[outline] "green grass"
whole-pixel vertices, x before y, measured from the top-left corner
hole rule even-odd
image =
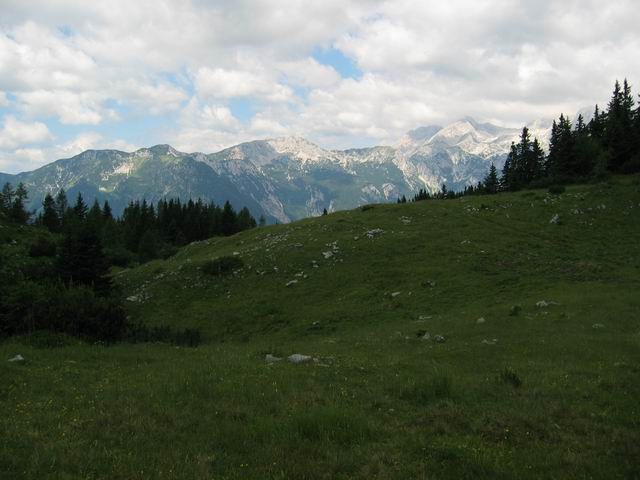
[[[640,472],[640,189],[637,178],[625,177],[606,184],[570,187],[559,196],[539,191],[401,205],[380,205],[246,232],[184,247],[175,257],[116,274],[126,294],[147,300],[127,302],[132,319],[155,325],[202,329],[204,344],[197,348],[178,348],[159,344],[102,346],[17,338],[0,345],[0,478],[299,478],[639,478]],[[223,256],[239,257],[245,265],[228,276],[210,276],[199,268]],[[264,362],[265,353],[285,357],[296,352],[314,356],[318,361],[300,365]],[[19,352],[28,360],[23,365],[4,361]],[[370,239],[364,233],[377,227],[385,232]],[[554,303],[542,308],[535,306],[541,300]],[[557,212],[561,224],[548,223]],[[443,335],[445,343],[434,342],[435,335]]]

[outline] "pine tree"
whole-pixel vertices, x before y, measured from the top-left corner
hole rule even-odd
[[[266,219],[263,214],[259,217],[259,221],[258,223],[260,227],[264,227],[266,224]]]
[[[107,200],[105,200],[103,206],[102,211],[102,215],[104,220],[107,221],[113,220],[113,214],[110,205]]]
[[[487,193],[494,194],[498,192],[499,188],[499,183],[496,166],[492,162],[489,171],[483,182],[484,189]]]
[[[588,129],[590,136],[598,141],[602,141],[604,135],[605,127],[606,115],[603,113],[601,113],[598,105],[595,105],[594,115],[588,125]]]
[[[77,220],[81,221],[81,222],[85,220],[88,210],[88,208],[85,202],[81,193],[78,193],[75,204],[73,208],[73,213]]]
[[[513,165],[517,158],[518,152],[517,147],[513,141],[511,145],[510,151],[503,167],[502,175],[500,181],[500,186],[501,190],[505,191],[509,191],[515,189],[514,174],[513,169]]]
[[[89,228],[82,226],[76,229],[69,229],[64,237],[57,265],[57,271],[62,281],[67,285],[86,285],[92,287],[98,294],[107,296],[112,285],[108,276],[109,270],[109,264],[104,254],[100,240],[96,234]]]
[[[30,215],[26,210],[25,206],[25,202],[28,198],[28,193],[24,183],[20,182],[17,187],[14,194],[13,198],[13,202],[11,206],[10,217],[14,222],[21,224],[26,224],[29,219]]]
[[[13,200],[15,192],[11,184],[8,182],[3,185],[2,193],[0,191],[0,212],[9,217],[13,203]]]
[[[43,207],[42,219],[42,223],[49,231],[54,232],[60,232],[61,223],[56,210],[55,201],[49,192],[47,193],[42,203]]]
[[[58,193],[55,198],[55,206],[56,212],[60,222],[61,228],[65,225],[68,214],[68,202],[66,193],[64,189],[61,189]]]
[[[228,236],[236,233],[237,229],[237,216],[234,210],[229,201],[226,201],[223,207],[221,222],[221,227],[223,235]]]

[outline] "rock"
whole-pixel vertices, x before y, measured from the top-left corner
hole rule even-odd
[[[605,325],[600,323],[596,323],[592,325],[593,330],[594,329],[600,329],[605,328]]]
[[[498,339],[497,339],[493,338],[495,339],[489,340],[485,339],[481,341],[481,344],[490,345],[495,345],[498,341]]]
[[[426,315],[420,315],[418,318],[418,320],[422,320],[421,321],[430,319],[433,317],[429,315],[428,316]]]
[[[536,307],[539,308],[546,308],[553,305],[557,305],[557,302],[543,300],[536,302]]]
[[[477,319],[476,323],[479,324],[484,324],[486,320],[485,321],[484,317],[481,317]]]
[[[290,287],[298,283],[298,280],[292,280],[286,283],[286,287]]]
[[[311,361],[312,357],[307,355],[297,354],[293,354],[288,357],[288,361],[291,363],[296,364],[305,363]]]
[[[325,259],[329,259],[330,258],[334,255],[332,251],[324,251],[326,252],[322,252],[322,254]]]
[[[424,287],[435,288],[437,284],[436,283],[435,281],[431,280],[427,280],[420,283]]]
[[[560,218],[559,214],[556,213],[551,219],[549,223],[552,224],[560,224]]]
[[[275,363],[281,361],[282,359],[281,357],[277,357],[271,354],[266,354],[265,357],[265,361],[268,363]]]
[[[427,331],[423,329],[419,329],[416,333],[416,337],[421,338],[425,336],[428,332]]]
[[[25,359],[22,355],[18,354],[8,360],[8,362],[16,362],[20,363],[25,361]]]
[[[431,339],[431,336],[429,332],[425,332],[420,338],[427,341]]]
[[[372,229],[367,231],[366,234],[367,237],[371,239],[380,234],[384,233],[384,230],[379,228],[375,228],[377,229]]]
[[[397,292],[393,292],[391,293],[391,297],[394,298],[400,295],[402,293],[398,291]]]
[[[441,335],[435,335],[434,338],[435,342],[438,343],[445,343],[446,341],[445,337]]]
[[[511,307],[509,315],[512,316],[518,316],[522,309],[521,308],[519,305],[515,305]]]
[[[240,254],[240,252],[236,251],[234,251],[233,254],[233,256],[239,256]]]

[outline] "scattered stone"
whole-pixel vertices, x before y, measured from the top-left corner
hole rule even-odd
[[[240,252],[236,251],[234,251],[233,254],[233,256],[239,256],[240,254]]]
[[[461,245],[464,245],[471,244],[471,241],[469,240],[463,240],[461,243]]]
[[[25,359],[22,355],[18,354],[8,360],[8,362],[24,362],[25,360]]]
[[[593,330],[594,329],[600,329],[605,328],[605,325],[600,323],[596,323],[592,325]]]
[[[400,295],[402,293],[398,291],[396,292],[391,293],[391,297],[394,298]]]
[[[298,280],[292,280],[286,283],[286,287],[290,287],[298,283]]]
[[[493,345],[497,344],[498,340],[498,339],[493,338],[495,339],[489,340],[485,339],[481,341],[481,344],[489,345]]]
[[[420,283],[424,287],[435,288],[437,284],[435,281],[431,280],[427,280]]]
[[[522,309],[519,305],[515,305],[511,307],[509,315],[512,316],[518,316],[520,313]]]
[[[551,219],[549,223],[552,224],[560,224],[560,215],[556,213]]]
[[[423,340],[428,341],[431,339],[431,336],[429,332],[425,332],[420,338]]]
[[[545,308],[549,306],[549,304],[547,301],[543,300],[536,302],[536,307],[539,308]]]
[[[477,319],[476,323],[479,324],[484,324],[486,321],[484,317],[481,317]]]
[[[366,232],[366,236],[371,239],[372,239],[376,236],[381,234],[384,233],[384,230],[379,228],[375,228],[377,229],[373,229]]]
[[[445,343],[446,341],[445,337],[441,335],[435,335],[434,338],[435,342],[438,343]]]
[[[410,217],[403,216],[398,219],[404,224],[407,225],[412,223],[412,221]]]
[[[141,298],[137,295],[133,295],[128,297],[127,296],[126,300],[132,302],[141,302]]]
[[[432,316],[421,315],[417,318],[420,320],[427,320],[432,318]]]
[[[291,363],[297,364],[304,363],[311,361],[312,357],[307,355],[297,354],[293,354],[288,357],[288,361]]]
[[[271,354],[266,354],[265,357],[265,361],[268,363],[275,363],[280,361],[283,359],[280,357],[278,357]]]
[[[324,251],[326,252],[322,252],[322,254],[325,259],[329,259],[330,258],[334,255],[332,251]]]

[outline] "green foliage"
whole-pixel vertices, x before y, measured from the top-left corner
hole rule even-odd
[[[116,299],[99,297],[89,288],[85,286],[67,288],[60,284],[40,284],[33,281],[27,281],[6,288],[0,308],[0,336],[30,333],[41,330],[64,333],[88,339],[109,342],[120,340],[124,335],[126,327],[126,315],[120,303]]]
[[[510,385],[515,388],[519,388],[522,384],[522,381],[519,375],[510,367],[506,367],[500,374],[499,377],[501,382]]]
[[[566,189],[563,185],[552,185],[548,187],[548,192],[552,194],[557,195],[565,193]]]
[[[38,237],[29,247],[29,256],[34,258],[41,257],[52,257],[56,256],[57,246],[55,242],[47,238],[42,237]]]
[[[194,329],[186,328],[182,330],[176,330],[171,327],[166,325],[149,327],[141,323],[138,323],[128,329],[126,338],[128,342],[137,343],[146,343],[155,342],[164,343],[181,346],[194,347],[198,346],[201,342],[201,335],[199,329]]]
[[[213,276],[225,276],[230,274],[244,266],[244,263],[240,257],[236,256],[221,256],[221,257],[204,262],[201,268],[203,273]]]

